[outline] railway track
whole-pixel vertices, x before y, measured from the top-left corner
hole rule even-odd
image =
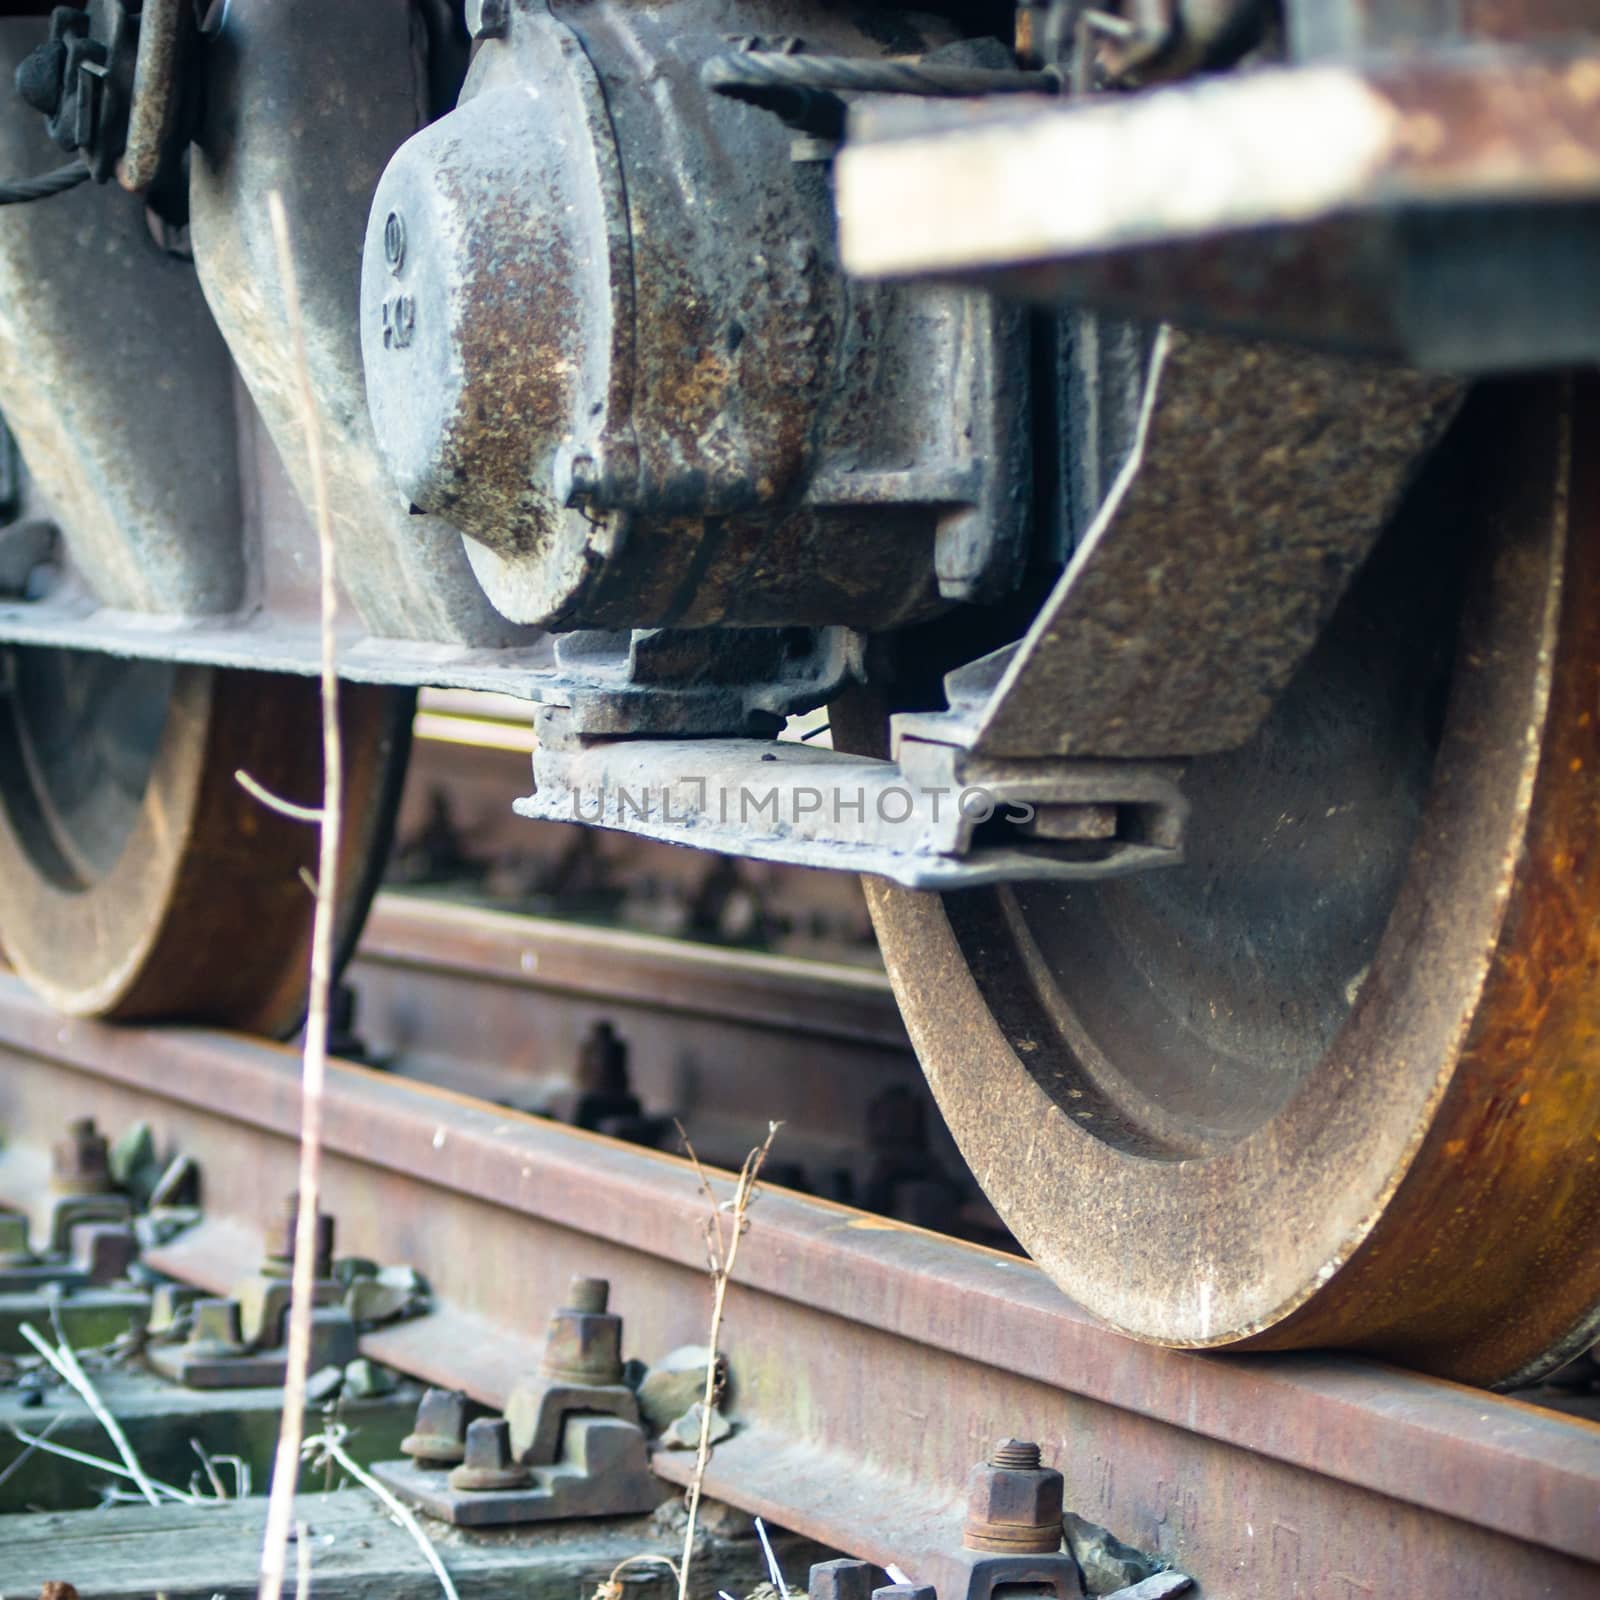
[[[319,8],[298,0],[19,0],[0,30],[0,537],[0,1132],[0,1492],[66,1457],[25,1425],[49,1390],[67,1435],[99,1422],[152,1515],[224,1498],[215,1464],[283,1417],[260,1600],[276,1600],[304,1378],[332,1419],[316,1464],[331,1468],[356,1407],[375,1480],[442,1521],[482,1592],[623,1597],[603,1540],[565,1575],[479,1526],[601,1517],[643,1549],[690,1472],[732,1510],[772,1520],[789,1555],[834,1551],[809,1600],[1163,1600],[1188,1585],[1225,1600],[1600,1594],[1600,985],[1600,384],[1600,32],[1579,0],[1020,0],[1008,7],[830,0],[375,0]],[[75,1356],[77,1340],[146,1444],[192,1426],[211,1495],[152,1486]],[[317,1600],[412,1600],[350,1501],[317,1510],[361,1569],[319,1570]],[[383,876],[421,894],[382,902],[340,996],[325,1136],[318,1131],[328,995]],[[725,1183],[753,1146],[763,1186],[729,1299]],[[46,1557],[77,1535],[45,1514],[0,1529]],[[1143,1550],[1089,1571],[1106,1528]],[[181,1600],[251,1592],[199,1572]],[[513,917],[437,903],[466,885]]]
[[[1470,1574],[1470,1592],[1507,1597],[1580,1595],[1600,1584],[1600,1427],[1553,1410],[1341,1355],[1208,1356],[1133,1344],[1089,1320],[1026,1260],[773,1185],[760,1194],[729,1298],[722,1343],[731,1371],[726,1409],[739,1426],[712,1454],[706,1492],[837,1550],[904,1569],[948,1600],[968,1592],[961,1553],[963,1484],[993,1438],[1030,1437],[1065,1475],[1067,1507],[1180,1566],[1214,1600],[1445,1593]],[[756,957],[737,959],[389,899],[381,904],[355,972],[372,1049],[393,1048],[406,1017],[463,1025],[476,1047],[444,1072],[433,1035],[411,1034],[395,1071],[332,1063],[326,1106],[323,1192],[344,1252],[414,1265],[433,1290],[429,1313],[363,1334],[363,1355],[496,1408],[538,1361],[547,1318],[574,1276],[608,1279],[627,1354],[650,1362],[706,1334],[705,1199],[684,1160],[494,1104],[512,1080],[571,1079],[571,1042],[601,1014],[638,1043],[635,1082],[654,1100],[656,1070],[721,1028],[757,1094],[783,1077],[774,1039],[850,1081],[913,1070],[876,978]],[[201,1171],[201,1220],[144,1252],[144,1265],[221,1295],[255,1264],[296,1169],[298,1057],[259,1039],[193,1029],[129,1028],[60,1018],[9,976],[0,976],[0,1202],[35,1213],[50,1191],[50,1151],[69,1119],[92,1113],[108,1130],[147,1120],[161,1150],[191,1155]],[[737,1099],[736,1069],[700,1080],[706,1102],[726,1101],[725,1139],[760,1102]],[[686,1482],[693,1455],[657,1449],[650,1467],[668,1485]],[[827,1130],[799,1107],[795,1143],[821,1150]],[[490,1058],[516,1037],[523,1053],[491,1070]]]

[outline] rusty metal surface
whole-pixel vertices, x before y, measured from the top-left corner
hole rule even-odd
[[[1599,1563],[1600,1428],[1348,1358],[1195,1356],[1143,1348],[1095,1326],[1028,1264],[775,1190],[759,1199],[729,1300],[725,1342],[742,1431],[714,1452],[706,1491],[927,1579],[939,1573],[937,1550],[959,1546],[966,1475],[992,1439],[1023,1433],[1040,1439],[1074,1510],[1176,1560],[1216,1600],[1296,1593],[1309,1600],[1437,1586],[1444,1573],[1511,1600],[1588,1591]],[[608,1276],[634,1352],[650,1358],[703,1336],[708,1306],[696,1178],[685,1165],[336,1064],[329,1075],[326,1193],[349,1249],[412,1263],[429,1278],[442,1310],[365,1339],[369,1354],[497,1406],[535,1362],[543,1316],[574,1272]],[[0,1161],[0,1194],[15,1200],[45,1182],[46,1146],[67,1114],[92,1103],[108,1127],[148,1116],[159,1136],[201,1156],[208,1220],[154,1254],[154,1262],[217,1289],[259,1254],[259,1224],[293,1180],[298,1068],[292,1054],[238,1038],[141,1032],[60,1020],[4,978],[0,983],[0,1114],[10,1139]],[[693,1462],[657,1456],[656,1471],[682,1482]]]
[[[37,602],[0,602],[0,637],[9,642],[105,652],[113,656],[316,676],[320,666],[320,637],[313,617],[294,614],[296,595],[284,594],[288,607],[242,617],[237,611],[206,618],[183,616],[181,628],[131,615],[121,608],[100,605],[74,585],[64,584]],[[338,629],[337,644],[340,677],[350,681],[412,686],[420,683],[540,698],[544,693],[571,694],[552,669],[548,639],[528,639],[523,645],[500,648],[473,647],[439,640],[377,637],[348,617]],[[175,590],[171,609],[180,610],[188,591]]]
[[[279,274],[265,201],[270,190],[281,191],[290,220],[311,378],[325,458],[341,580],[371,634],[483,647],[526,642],[527,635],[496,615],[473,579],[453,530],[436,520],[410,516],[378,458],[365,403],[358,329],[360,245],[372,189],[388,156],[427,116],[425,76],[417,71],[410,6],[403,0],[358,0],[332,10],[311,0],[231,0],[205,47],[205,114],[191,154],[190,211],[195,269],[216,322],[305,503],[312,500]]]
[[[245,599],[246,561],[237,532],[239,488],[234,446],[228,359],[188,265],[153,249],[141,203],[117,190],[86,187],[39,204],[10,208],[0,244],[0,404],[33,479],[34,515],[48,517],[65,528],[72,561],[89,592],[103,605],[127,612],[204,614],[229,611]],[[61,160],[39,117],[15,99],[0,120],[0,164],[9,172],[43,171]],[[0,76],[5,79],[46,32],[42,23],[7,17],[0,25]]]
[[[1087,881],[1164,868],[1180,859],[1185,807],[1175,770],[1155,764],[1058,760],[967,762],[955,739],[902,742],[898,763],[858,756],[796,740],[706,739],[577,739],[559,714],[541,709],[532,794],[515,802],[517,814],[546,822],[583,822],[658,840],[788,865],[879,875],[911,888],[953,890],[1012,880]],[[1102,803],[1148,816],[1148,830],[1118,829],[1068,852],[1026,825]],[[1043,746],[1056,730],[1034,706],[1032,744]]]
[[[437,983],[419,995],[424,1016],[449,996],[473,992],[472,1009],[490,1005],[495,988],[558,1000],[629,1004],[681,1015],[740,1023],[833,1050],[853,1044],[903,1054],[910,1048],[886,979],[876,971],[612,931],[389,894],[378,898],[362,939],[359,959],[375,979],[379,969],[390,971],[396,988]],[[445,1013],[437,1021],[436,1046],[462,1021]],[[553,1038],[535,1053],[548,1057]]]
[[[192,25],[193,9],[182,0],[143,0],[139,14],[139,34],[125,147],[116,168],[117,181],[130,192],[141,193],[155,182],[164,154],[176,126],[179,103],[179,76],[185,30]]]
[[[1037,299],[1095,304],[1122,313],[1396,355],[1435,369],[1486,371],[1592,357],[1600,347],[1600,319],[1581,266],[1595,248],[1594,199],[1600,191],[1594,48],[1569,41],[1563,50],[1469,49],[1363,63],[1266,68],[1111,99],[979,109],[879,104],[859,111],[838,162],[841,250],[847,269],[873,276],[933,275],[980,282]]]
[[[641,9],[607,3],[550,9],[518,0],[479,43],[458,109],[408,140],[389,165],[376,193],[363,257],[362,338],[375,429],[395,481],[415,502],[460,526],[479,581],[505,615],[553,627],[742,624],[892,625],[930,614],[942,601],[1004,593],[1015,575],[1026,509],[1026,351],[1018,313],[962,291],[853,286],[837,268],[824,167],[792,160],[789,134],[773,118],[707,94],[700,63],[727,49],[726,18],[699,0]],[[887,47],[871,22],[839,7],[807,15],[809,46],[875,57]],[[907,48],[949,36],[942,24],[904,17],[893,30]],[[788,13],[747,10],[742,28],[788,29]]]
[[[1254,732],[1318,637],[1350,579],[1377,540],[1412,475],[1457,408],[1460,388],[1450,381],[1304,351],[1281,350],[1168,329],[1157,337],[1137,434],[1129,457],[1066,570],[989,694],[966,706],[952,693],[950,713],[900,717],[895,724],[902,762],[908,739],[949,739],[985,755],[1129,757],[1196,755],[1241,745]]]
[[[1540,40],[1565,42],[1593,28],[1594,10],[1588,0],[1287,0],[1284,10],[1290,53],[1297,58],[1358,56],[1365,52],[1414,49],[1423,45],[1467,39],[1509,42]]]
[[[241,768],[276,793],[303,804],[320,799],[321,751],[315,737],[294,737],[318,727],[318,688],[312,679],[188,669],[175,672],[147,784],[135,792],[127,835],[104,862],[69,868],[33,818],[49,804],[28,791],[30,767],[16,756],[18,734],[6,727],[6,804],[0,808],[0,861],[8,888],[0,915],[0,940],[13,967],[66,1012],[121,1016],[193,1016],[276,1034],[298,1025],[304,1003],[310,932],[307,895],[298,873],[316,867],[316,830],[263,808],[233,777]],[[339,938],[348,948],[375,887],[404,768],[413,696],[405,690],[351,686],[340,703],[349,764]]]
[[[1515,1382],[1594,1339],[1600,1260],[1589,1246],[1600,1208],[1593,1142],[1600,1129],[1600,1073],[1595,1067],[1596,771],[1591,700],[1600,651],[1593,620],[1598,493],[1587,453],[1597,418],[1595,392],[1529,384],[1483,392],[1449,445],[1448,498],[1433,508],[1425,550],[1472,564],[1449,687],[1414,843],[1404,842],[1400,880],[1369,945],[1350,948],[1332,1028],[1320,1036],[1271,967],[1316,870],[1324,800],[1269,811],[1256,854],[1282,874],[1263,893],[1282,913],[1254,959],[1256,990],[1285,1006],[1284,1037],[1253,1097],[1235,1090],[1258,1067],[1228,1032],[1230,997],[1208,981],[1208,953],[1175,946],[1166,970],[1199,981],[1112,991],[1111,1017],[1093,1009],[1096,951],[1123,946],[1092,929],[1050,944],[1041,914],[1009,897],[939,901],[869,886],[886,961],[935,1092],[969,1162],[1018,1238],[1061,1284],[1111,1324],[1169,1344],[1357,1345],[1470,1382]],[[1355,812],[1375,835],[1401,790],[1404,741],[1382,752],[1388,788]],[[1438,558],[1396,593],[1398,626],[1424,623],[1418,585],[1437,581]],[[1371,869],[1358,844],[1326,869],[1358,876]],[[1271,855],[1277,833],[1303,838],[1300,854]],[[1197,942],[1233,937],[1252,938],[1225,920]],[[1320,893],[1316,914],[1337,914],[1337,896]]]
[[[707,1161],[736,1165],[774,1117],[784,1120],[780,1181],[837,1199],[857,1197],[875,1210],[1000,1244],[1004,1238],[938,1118],[882,972],[809,959],[793,959],[389,894],[379,897],[348,975],[358,999],[354,1030],[367,1053],[399,1075],[587,1127],[614,1111],[634,1138],[671,1142],[676,1118]],[[600,1039],[622,1058],[621,1080],[590,1113],[583,1098],[607,1086],[590,1080],[585,1066]]]

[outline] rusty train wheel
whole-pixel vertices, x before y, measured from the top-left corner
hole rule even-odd
[[[1171,873],[1084,888],[1011,887],[936,898],[872,882],[868,892],[890,973],[936,1096],[972,1168],[1018,1239],[1066,1292],[1106,1322],[1143,1340],[1185,1347],[1356,1347],[1467,1382],[1502,1384],[1529,1378],[1600,1334],[1600,588],[1600,398],[1529,385],[1479,393],[1272,723],[1250,749],[1195,765],[1191,860]]]
[[[318,804],[322,782],[318,685],[312,679],[29,648],[5,654],[5,697],[0,712],[0,943],[15,970],[52,1005],[69,1013],[119,1018],[185,1017],[278,1036],[297,1027],[305,1008],[311,904],[302,872],[316,867],[316,829],[269,811],[240,788],[233,775],[242,768],[281,797]],[[347,778],[340,916],[343,946],[353,944],[386,850],[408,746],[413,691],[347,684],[340,695]]]

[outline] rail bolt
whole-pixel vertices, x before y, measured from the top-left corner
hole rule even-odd
[[[870,1600],[874,1588],[873,1577],[874,1568],[869,1562],[853,1559],[838,1559],[812,1565],[809,1572],[808,1589],[808,1600]]]
[[[451,1488],[460,1491],[491,1491],[524,1488],[532,1481],[530,1472],[514,1459],[511,1451],[509,1424],[502,1418],[484,1418],[472,1422],[467,1428],[463,1462],[451,1471],[448,1481]]]
[[[989,1460],[975,1468],[969,1481],[963,1544],[969,1550],[1015,1554],[1042,1554],[1056,1552],[1061,1545],[1064,1487],[1061,1472],[1041,1466],[1038,1445],[1008,1438],[998,1443]]]
[[[468,1426],[468,1400],[462,1392],[429,1387],[425,1392],[419,1405],[413,1431],[401,1441],[400,1451],[416,1460],[420,1466],[445,1465],[463,1462]]]
[[[292,1272],[299,1217],[299,1194],[295,1191],[286,1197],[269,1235],[263,1274],[270,1277],[289,1277]],[[314,1279],[325,1280],[331,1277],[335,1235],[334,1217],[319,1211],[316,1220],[316,1246],[313,1273]]]
[[[108,1140],[98,1131],[94,1118],[81,1118],[69,1123],[65,1139],[55,1143],[52,1150],[52,1188],[63,1194],[103,1194],[112,1189]]]
[[[569,1384],[589,1386],[610,1386],[622,1382],[621,1340],[622,1326],[620,1317],[608,1311],[609,1284],[605,1279],[576,1277],[569,1283],[568,1303],[551,1314],[541,1364],[543,1376]]]

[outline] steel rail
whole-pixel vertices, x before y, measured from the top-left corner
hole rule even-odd
[[[1072,1508],[1196,1572],[1214,1600],[1433,1592],[1468,1574],[1472,1592],[1515,1598],[1593,1592],[1600,1579],[1600,1426],[1349,1358],[1198,1356],[1137,1346],[1089,1322],[1029,1264],[815,1200],[769,1190],[756,1205],[723,1330],[740,1432],[714,1452],[706,1490],[837,1547],[901,1565],[926,1582],[950,1578],[965,1474],[993,1436],[1032,1435],[1065,1473]],[[341,1250],[412,1263],[433,1283],[438,1311],[366,1337],[367,1352],[418,1376],[497,1401],[535,1358],[544,1318],[574,1271],[609,1276],[631,1353],[650,1359],[704,1336],[708,1304],[701,1233],[708,1206],[688,1165],[364,1069],[333,1064],[326,1103],[325,1195],[339,1222]],[[92,1112],[113,1129],[144,1117],[162,1145],[195,1154],[202,1168],[206,1221],[151,1254],[151,1263],[218,1291],[255,1266],[263,1224],[294,1180],[299,1062],[291,1051],[258,1041],[185,1029],[123,1029],[56,1017],[8,977],[0,977],[0,1200],[27,1206],[44,1190],[48,1146],[68,1117]],[[661,1453],[656,1470],[676,1482],[689,1476],[687,1457]]]
[[[737,1162],[775,1115],[789,1121],[781,1158],[820,1179],[849,1168],[862,1178],[870,1166],[874,1107],[885,1093],[909,1093],[925,1104],[930,1169],[960,1172],[960,1160],[931,1104],[886,977],[878,970],[707,946],[613,929],[501,913],[413,895],[380,895],[349,974],[359,996],[357,1031],[364,1046],[406,1076],[530,1111],[569,1107],[586,1040],[603,1024],[625,1045],[629,1086],[650,1108],[673,1108],[706,1158]]]
[[[465,984],[486,1004],[494,990],[536,990],[566,1000],[576,998],[735,1022],[791,1037],[869,1045],[908,1053],[911,1048],[887,979],[881,971],[737,950],[446,903],[420,896],[385,893],[376,899],[361,940],[355,977],[391,972],[406,984],[441,982],[459,997]]]

